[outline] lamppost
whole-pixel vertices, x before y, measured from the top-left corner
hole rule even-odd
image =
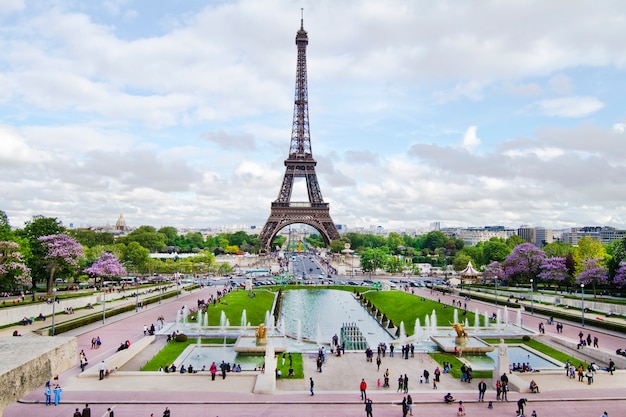
[[[531,314],[534,315],[534,289],[533,284],[534,280],[532,279],[530,279],[531,293]]]
[[[102,324],[105,324],[105,312],[106,294],[106,289],[104,288],[102,288],[103,292],[102,303],[103,307],[102,312]]]
[[[498,303],[498,277],[496,274],[495,279],[495,304],[497,307]]]
[[[582,299],[582,327],[586,326],[585,325],[584,320],[585,315],[584,298],[584,283],[581,283]]]
[[[54,288],[52,290],[53,295],[52,300],[52,317],[51,332],[51,336],[54,336],[55,334],[55,314],[56,294],[57,290],[58,289]]]
[[[136,312],[138,312],[138,287],[135,288],[136,304]]]
[[[177,288],[176,293],[176,298],[180,297],[179,296],[179,276],[181,275],[178,275],[176,279],[176,284]]]

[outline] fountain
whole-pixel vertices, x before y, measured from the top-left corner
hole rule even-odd
[[[228,324],[228,320],[224,311],[221,311],[220,320],[220,328],[223,332],[225,328],[226,328]]]
[[[517,310],[516,321],[516,326],[519,328],[523,327],[522,326],[522,320],[521,309],[519,309]]]
[[[321,329],[319,323],[317,326],[316,339],[316,343],[318,347],[321,347],[322,345],[322,334]]]
[[[480,325],[480,317],[477,307],[475,310],[474,331],[477,333],[479,329]]]
[[[243,309],[241,316],[240,326],[244,328],[244,331],[247,326],[247,319],[246,314],[247,316],[246,309]]]
[[[400,322],[399,333],[399,338],[401,341],[406,339],[407,337],[407,336],[404,323],[403,321]]]
[[[430,322],[431,328],[431,334],[435,334],[437,330],[437,320],[436,311],[433,309],[431,316],[431,324]]]
[[[420,319],[418,318],[416,318],[416,320],[414,328],[414,336],[418,342],[422,340],[423,334],[423,332],[421,326]]]
[[[296,319],[297,330],[296,333],[296,340],[298,345],[301,345],[302,343],[302,323],[300,319]]]
[[[458,309],[455,308],[453,312],[453,322],[455,323],[459,323],[459,320]]]
[[[487,311],[485,311],[484,314],[484,326],[485,328],[489,328],[490,326],[489,316]]]
[[[503,324],[506,326],[509,322],[508,311],[508,306],[505,305],[504,308]]]
[[[437,345],[440,349],[446,352],[451,353],[461,352],[465,354],[475,355],[493,351],[495,348],[478,338],[473,336],[470,337],[466,331],[463,324],[459,323],[453,323],[452,326],[457,335],[456,337],[446,336],[432,336],[431,338]]]

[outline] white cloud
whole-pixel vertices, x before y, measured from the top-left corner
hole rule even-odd
[[[481,143],[480,138],[477,137],[477,126],[470,126],[465,132],[463,136],[463,147],[471,152],[475,148]]]
[[[622,133],[626,132],[626,123],[617,123],[613,125],[613,130],[618,133]]]
[[[584,117],[596,112],[604,107],[604,103],[594,97],[566,97],[562,98],[541,100],[537,103],[541,111],[548,116],[567,117]]]

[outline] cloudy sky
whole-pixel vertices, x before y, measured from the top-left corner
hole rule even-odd
[[[304,26],[310,36],[307,52],[311,139],[321,190],[334,222],[354,226],[423,227],[436,220],[444,226],[529,225],[557,228],[585,225],[607,225],[626,228],[626,1],[552,1],[308,0],[167,0],[1,0],[0,13],[0,205],[16,228],[35,215],[55,217],[74,226],[113,224],[121,212],[129,225],[216,227],[224,225],[263,225],[280,188],[291,135],[296,63],[295,35],[300,25],[300,9],[304,7]],[[306,201],[305,183],[297,183],[292,201]]]

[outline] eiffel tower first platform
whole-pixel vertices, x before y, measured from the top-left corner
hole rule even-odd
[[[272,241],[278,232],[288,225],[297,223],[306,224],[316,229],[321,235],[327,245],[332,241],[340,238],[339,233],[329,214],[329,204],[324,202],[315,171],[316,162],[312,155],[309,124],[306,57],[306,49],[308,42],[307,32],[303,29],[303,19],[301,19],[301,27],[297,33],[295,42],[297,46],[297,66],[293,120],[289,156],[284,162],[286,169],[278,197],[271,205],[271,213],[259,237],[264,248],[270,249]],[[295,178],[306,178],[309,202],[290,202]]]

